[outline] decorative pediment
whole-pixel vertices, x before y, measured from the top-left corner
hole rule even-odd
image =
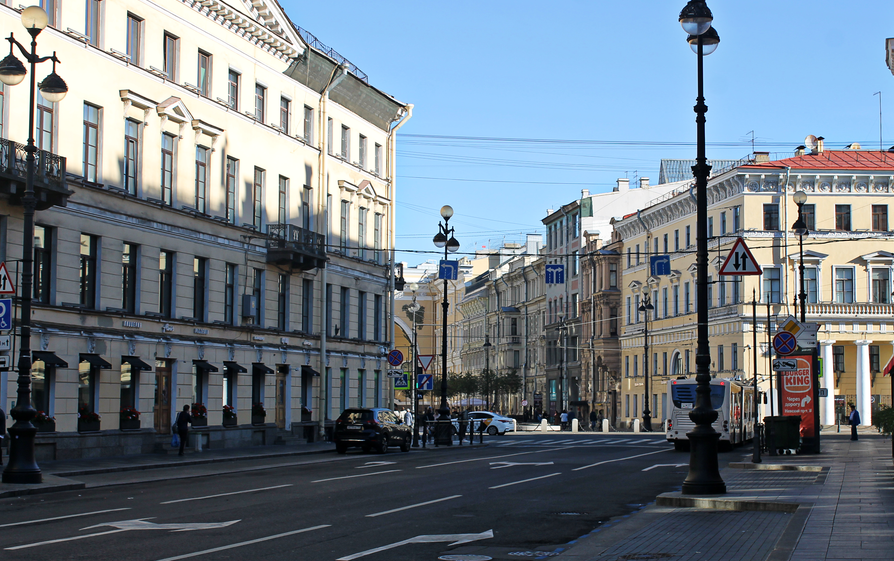
[[[813,251],[809,250],[804,251],[803,258],[804,262],[808,262],[816,264],[821,263],[828,255]],[[800,263],[801,258],[799,253],[794,253],[789,255],[789,260],[795,264]]]
[[[169,119],[174,122],[180,124],[193,121],[192,115],[186,107],[182,100],[178,97],[172,96],[160,104],[156,105],[157,114],[164,119]]]
[[[879,251],[860,256],[862,259],[868,263],[875,264],[885,264],[889,265],[894,264],[894,254],[886,251]],[[805,261],[807,257],[807,252],[805,252]]]
[[[119,95],[121,99],[125,104],[125,108],[131,105],[140,109],[147,110],[157,105],[158,103],[131,90],[119,90]]]
[[[712,265],[716,268],[714,269],[719,269],[723,264],[725,260],[726,259],[718,256],[711,260],[710,263]]]
[[[660,278],[657,276],[652,275],[648,277],[647,281],[648,285],[653,286],[657,286],[660,282]]]
[[[222,135],[224,133],[224,129],[219,128],[197,119],[191,120],[191,125],[196,134],[203,134],[211,138],[212,142],[216,141],[217,137]]]
[[[345,191],[353,193],[358,191],[359,187],[345,180],[338,180],[338,184],[339,188]]]
[[[697,262],[693,262],[687,269],[687,272],[694,278],[697,274]]]
[[[633,281],[628,284],[628,288],[633,291],[636,292],[640,291],[642,286],[643,286],[641,282],[639,281]]]
[[[678,270],[672,270],[668,276],[670,283],[675,284],[679,283],[682,273]]]

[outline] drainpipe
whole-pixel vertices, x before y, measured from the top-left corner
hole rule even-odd
[[[791,168],[786,166],[786,176],[782,191],[783,205],[783,218],[785,222],[779,226],[782,227],[784,239],[784,265],[783,270],[785,275],[784,280],[786,289],[783,291],[782,300],[786,306],[786,312],[790,313],[788,296],[789,278],[789,233],[788,226],[789,222],[787,210],[787,187],[790,175]]]

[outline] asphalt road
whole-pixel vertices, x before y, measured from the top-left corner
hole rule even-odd
[[[373,454],[351,451],[346,455],[326,454],[274,469],[4,499],[0,506],[0,545],[3,561],[64,559],[169,561],[192,558],[202,559],[399,560],[433,560],[451,552],[477,550],[496,559],[519,559],[524,552],[553,551],[597,528],[611,517],[628,514],[653,500],[657,494],[679,488],[687,471],[688,454],[674,452],[660,435],[551,434],[510,435],[486,439],[492,445],[480,448],[458,447],[422,452]]]

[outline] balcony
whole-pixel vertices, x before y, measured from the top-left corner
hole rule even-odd
[[[806,303],[806,315],[817,321],[838,319],[843,320],[852,320],[860,318],[889,318],[894,317],[894,304],[890,303],[842,303],[825,302],[821,303]]]
[[[67,189],[66,174],[66,158],[39,149],[36,154],[34,184],[37,210],[44,210],[54,206],[66,206],[68,198],[73,192]],[[9,204],[20,205],[26,189],[26,180],[27,170],[25,145],[0,137],[0,197],[8,198]]]
[[[289,224],[268,224],[267,253],[267,262],[282,265],[287,265],[294,269],[307,270],[325,267],[326,255],[323,235]]]

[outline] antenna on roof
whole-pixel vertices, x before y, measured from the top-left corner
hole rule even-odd
[[[879,96],[879,126],[880,134],[879,132],[880,138],[880,151],[883,151],[882,130],[882,92],[880,91],[873,94]]]
[[[752,154],[754,153],[755,149],[755,131],[753,130],[745,134],[751,134],[751,136]]]

